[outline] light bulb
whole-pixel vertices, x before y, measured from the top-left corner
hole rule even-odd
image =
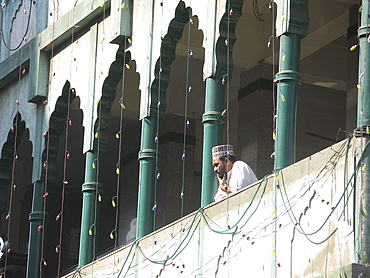
[[[59,253],[60,245],[57,245],[55,248],[55,252],[58,253]]]
[[[68,121],[69,126],[72,126],[73,124],[72,120],[70,118]]]
[[[122,9],[125,8],[125,4],[124,2],[121,6]]]
[[[19,100],[17,98],[16,103],[18,105],[20,105]]]
[[[104,7],[104,3],[100,5],[100,7]]]
[[[93,233],[91,229],[90,228],[89,233],[90,236],[94,234]]]
[[[192,59],[193,57],[193,53],[191,49],[190,51],[189,58]]]
[[[155,143],[158,143],[158,136],[156,136],[154,140]]]
[[[161,104],[162,103],[158,102],[157,107],[159,109]]]
[[[163,68],[160,68],[159,73],[159,75],[161,75],[163,70],[161,69]]]
[[[115,137],[118,139],[120,138],[120,135],[121,131],[120,131],[116,133]]]
[[[66,153],[66,159],[70,159],[70,154],[68,150]]]
[[[41,226],[38,226],[37,231],[41,231],[43,227],[43,225],[39,225]]]
[[[357,84],[357,89],[362,89],[363,87],[359,84]]]
[[[221,116],[225,117],[224,116],[226,115],[227,111],[227,109],[224,109],[221,114]]]
[[[120,169],[118,168],[116,168],[116,174],[119,175],[120,173]]]
[[[184,194],[185,193],[181,192],[180,197],[182,200],[184,198]]]
[[[102,197],[99,193],[98,197],[98,201],[101,202],[102,201]]]
[[[116,207],[116,203],[114,199],[112,199],[112,207],[116,208],[114,207]]]
[[[359,9],[360,14],[363,10],[363,7],[361,6]]]
[[[44,100],[43,105],[45,105],[49,102],[47,100]]]
[[[46,138],[47,132],[47,131],[41,136],[44,138]]]
[[[13,134],[15,130],[14,127],[15,126],[11,127],[11,131]]]
[[[283,55],[282,60],[282,61],[286,61],[286,55]]]
[[[44,266],[48,266],[48,262],[47,264],[46,260],[43,259],[43,262]]]
[[[368,125],[366,128],[366,134],[370,134],[370,129]]]
[[[110,236],[110,237],[113,241],[114,237],[114,231],[115,230],[111,231]]]
[[[268,8],[271,13],[272,10],[272,6],[273,5],[269,4]]]
[[[128,43],[131,44],[132,44],[132,40],[129,38],[127,38]]]
[[[158,171],[157,175],[156,179],[157,178],[158,181],[160,178],[160,173]]]
[[[190,127],[190,123],[188,119],[187,119],[186,123],[186,127],[189,128]]]
[[[47,162],[46,160],[43,164],[43,168],[46,169],[47,169]]]
[[[152,207],[152,211],[155,211],[157,207],[157,204],[156,204]]]
[[[25,75],[26,74],[26,70],[24,68],[21,73],[23,75]]]
[[[60,221],[59,220],[61,216],[61,213],[60,213],[56,216],[55,220],[56,218],[56,221]]]
[[[126,109],[126,107],[121,101],[120,105],[122,109]]]
[[[72,94],[76,94],[76,92],[75,88],[71,88],[71,92]]]
[[[157,240],[155,238],[154,243],[155,246],[157,244]]]
[[[129,64],[127,64],[125,65],[128,70],[131,68]]]
[[[224,77],[222,80],[222,85],[225,85],[226,83],[226,81]]]
[[[224,39],[226,40],[224,41],[226,46],[230,45],[229,44],[229,40],[228,39]]]
[[[94,161],[92,164],[92,168],[95,169],[96,169],[96,165]]]
[[[98,138],[99,137],[99,133],[97,131],[94,136],[96,137],[94,138]]]
[[[282,94],[281,99],[282,101],[286,101],[286,98],[285,98],[284,94]]]
[[[190,86],[188,90],[189,93],[193,92],[192,91],[192,87]]]
[[[48,192],[45,192],[43,196],[43,198],[46,198],[48,196]]]
[[[17,187],[14,183],[13,188],[13,190],[17,190]]]
[[[5,218],[7,221],[10,217],[10,213],[8,213]]]
[[[18,161],[19,159],[18,155],[16,153],[15,157],[15,161]]]
[[[357,48],[358,44],[357,44],[355,45],[354,45],[350,47],[350,51],[353,51]]]
[[[276,133],[274,132],[272,137],[274,141],[277,139]]]
[[[6,7],[6,3],[2,3],[2,9],[5,9]]]
[[[185,160],[185,153],[183,153],[182,156],[182,160]]]

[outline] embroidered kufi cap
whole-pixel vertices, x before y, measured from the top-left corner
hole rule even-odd
[[[234,156],[233,147],[232,145],[219,145],[212,148],[212,158],[214,158],[231,155]]]

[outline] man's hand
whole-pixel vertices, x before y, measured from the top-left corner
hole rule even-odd
[[[220,187],[221,190],[227,193],[231,193],[231,191],[229,187],[227,185],[227,174],[222,175],[224,176],[217,175],[218,179],[219,179]]]

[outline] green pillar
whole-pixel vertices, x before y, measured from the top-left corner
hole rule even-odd
[[[142,119],[141,149],[139,153],[139,187],[138,198],[137,223],[136,238],[140,238],[152,232],[154,228],[154,211],[153,211],[155,191],[155,180],[157,175],[156,162],[156,144],[155,140],[157,129],[157,118],[150,116]]]
[[[274,164],[275,169],[283,168],[290,165],[295,162],[296,136],[297,93],[297,88],[300,81],[299,67],[300,63],[300,49],[301,39],[307,35],[308,25],[308,0],[288,0],[283,3],[278,5],[278,9],[276,22],[277,30],[277,35],[280,40],[279,71],[276,75],[275,80],[277,84],[277,109],[276,128],[274,138],[276,135],[275,150],[275,159]]]
[[[27,266],[27,272],[26,277],[29,278],[37,277],[41,277],[40,269],[41,261],[42,257],[41,256],[42,239],[43,227],[40,227],[43,225],[44,211],[44,202],[45,198],[43,198],[44,192],[44,182],[40,181],[36,181],[33,185],[33,193],[32,208],[31,212],[29,216],[30,227],[29,234],[28,251]],[[41,228],[39,231],[39,227]]]
[[[221,78],[213,77],[206,78],[205,113],[203,115],[204,134],[203,143],[203,154],[202,177],[201,207],[207,205],[213,202],[215,193],[218,187],[218,183],[212,166],[212,147],[222,144],[223,127],[225,120],[221,114],[225,107],[224,101],[225,97],[225,93]]]
[[[276,75],[277,89],[277,106],[275,154],[275,168],[283,168],[292,164],[295,162],[296,136],[296,125],[297,103],[297,88],[300,81],[299,67],[300,53],[300,46],[301,36],[294,34],[287,34],[280,37],[280,58],[279,71]]]
[[[82,208],[81,229],[80,239],[79,260],[79,267],[86,265],[95,259],[98,240],[99,208],[99,197],[102,193],[102,185],[97,180],[97,175],[100,170],[100,163],[96,151],[88,151],[86,154],[85,182],[82,186],[83,200]]]
[[[357,151],[361,165],[361,169],[358,173],[360,180],[359,184],[360,188],[356,190],[356,209],[355,246],[357,263],[362,264],[369,264],[370,250],[370,220],[367,212],[370,211],[370,147],[368,146],[370,139],[370,63],[369,59],[370,55],[370,45],[368,42],[370,31],[368,27],[370,23],[370,6],[368,0],[362,0],[361,24],[358,30],[359,46],[359,50],[358,95],[358,102],[357,125],[355,135],[360,138],[362,149]]]

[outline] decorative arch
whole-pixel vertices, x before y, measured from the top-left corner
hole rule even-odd
[[[7,140],[3,147],[1,152],[0,167],[0,213],[5,213],[7,209],[8,203],[8,197],[9,187],[12,177],[12,172],[13,162],[15,158],[14,155],[14,145],[19,146],[24,131],[25,131],[26,127],[25,123],[22,119],[19,111],[18,114],[14,117],[13,121],[13,125],[11,129],[8,133]]]
[[[219,31],[220,35],[217,40],[215,49],[216,53],[216,70],[215,75],[218,77],[226,77],[227,80],[231,80],[233,67],[233,63],[232,54],[234,45],[237,39],[236,34],[236,27],[239,20],[242,14],[242,9],[244,0],[231,0],[226,2],[225,12],[221,19],[219,26]],[[230,58],[228,62],[227,56],[228,48],[230,52],[229,55]],[[228,68],[228,76],[226,76],[227,72]]]
[[[125,52],[125,47],[129,43],[125,43],[120,45],[116,53],[116,59],[112,63],[109,69],[108,75],[104,81],[102,89],[102,95],[99,102],[97,107],[98,115],[94,125],[94,129],[95,133],[98,133],[98,138],[94,137],[94,149],[98,149],[98,144],[101,151],[106,152],[108,148],[109,139],[108,138],[108,129],[110,124],[111,114],[111,110],[112,104],[116,96],[116,88],[119,82],[122,78],[123,69],[124,63],[127,64],[131,61],[131,52],[129,51]]]
[[[157,60],[155,66],[155,73],[154,71],[155,78],[151,84],[150,103],[150,115],[157,115],[157,109],[158,97],[160,93],[160,103],[159,112],[163,119],[166,109],[166,94],[167,88],[170,82],[170,71],[172,64],[175,59],[176,46],[182,35],[185,26],[189,21],[189,17],[192,13],[192,9],[189,7],[185,8],[185,2],[180,1],[175,11],[175,17],[171,21],[168,28],[167,33],[164,37],[161,44],[160,56]]]
[[[46,173],[46,169],[48,169],[48,182],[55,183],[56,175],[56,159],[59,149],[59,141],[61,135],[65,129],[67,123],[68,107],[76,97],[76,92],[74,88],[72,88],[68,79],[63,87],[61,96],[58,99],[56,103],[54,112],[51,114],[49,122],[49,128],[43,137],[45,137],[45,148],[42,155],[44,165],[42,172],[41,178],[45,180]]]

